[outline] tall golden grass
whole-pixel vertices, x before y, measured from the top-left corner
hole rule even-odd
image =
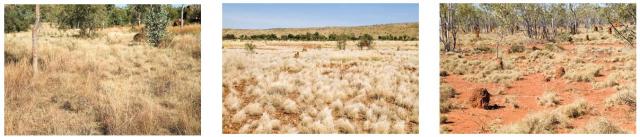
[[[117,27],[100,30],[96,38],[81,39],[73,36],[78,30],[61,31],[44,24],[39,39],[40,72],[36,74],[32,72],[30,52],[31,48],[31,32],[10,33],[5,35],[5,134],[10,135],[155,135],[181,134],[200,135],[200,25],[190,25],[183,28],[169,28],[172,37],[170,45],[162,49],[143,44],[130,44],[136,32],[131,32],[129,27]]]

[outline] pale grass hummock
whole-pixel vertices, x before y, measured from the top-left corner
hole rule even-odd
[[[223,133],[418,133],[419,122],[418,117],[418,58],[417,41],[376,41],[374,45],[375,49],[367,50],[358,50],[353,42],[348,42],[347,50],[338,50],[335,46],[335,42],[265,41],[251,41],[258,46],[253,52],[242,49],[242,45],[250,41],[224,41],[223,58],[223,102],[236,102],[236,98],[240,98],[241,110],[235,110],[235,103],[225,103],[223,117]],[[300,56],[294,57],[297,52]]]
[[[5,134],[10,135],[139,135],[200,134],[200,42],[199,25],[191,25],[187,28],[196,28],[193,33],[170,31],[173,37],[167,47],[157,48],[143,44],[130,44],[137,32],[131,31],[130,27],[116,27],[99,30],[95,38],[76,38],[77,30],[61,31],[44,24],[38,40],[39,45],[38,50],[40,67],[38,74],[33,74],[31,64],[31,32],[5,33]]]

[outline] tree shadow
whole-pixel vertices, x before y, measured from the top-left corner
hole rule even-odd
[[[495,110],[505,108],[505,106],[501,106],[497,104],[493,104],[495,105],[486,106],[485,109],[486,110]]]

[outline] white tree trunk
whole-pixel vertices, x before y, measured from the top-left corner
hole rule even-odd
[[[182,28],[184,24],[184,10],[185,6],[183,4],[181,8],[181,11],[180,24],[181,22],[180,27]]]

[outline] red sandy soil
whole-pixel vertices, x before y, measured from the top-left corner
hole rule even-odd
[[[571,120],[571,126],[574,130],[585,126],[587,121],[594,117],[603,116],[607,118],[612,122],[617,124],[625,130],[635,133],[635,113],[625,108],[615,107],[605,110],[604,104],[604,100],[617,91],[613,87],[598,89],[592,89],[592,82],[570,82],[563,78],[553,79],[549,82],[545,81],[543,73],[534,73],[522,77],[523,79],[515,81],[511,84],[511,88],[504,88],[501,84],[491,83],[476,83],[465,80],[462,75],[452,75],[441,78],[441,82],[450,85],[460,95],[450,100],[458,104],[465,104],[464,108],[451,110],[451,112],[445,113],[448,118],[447,123],[441,125],[450,128],[450,133],[458,134],[461,133],[490,133],[490,126],[492,122],[502,125],[509,125],[523,119],[526,115],[545,110],[551,110],[558,107],[544,107],[537,104],[536,97],[540,96],[546,91],[555,91],[558,95],[560,102],[559,106],[571,103],[578,98],[584,98],[593,108],[590,113],[580,117]],[[465,101],[471,96],[471,91],[475,88],[487,88],[492,95],[491,104],[495,104],[506,107],[490,110],[469,107]],[[508,95],[516,96],[519,108],[514,108],[505,104],[503,98]],[[478,59],[491,61],[488,59],[495,58],[495,53],[491,54],[482,54],[464,57],[468,59]],[[572,45],[564,45],[565,51],[569,57],[576,53],[567,53],[576,46]],[[605,79],[609,69],[603,69],[602,76],[597,77],[595,81],[601,81]],[[593,62],[601,65],[605,68],[609,68],[612,64],[601,61]],[[570,133],[572,129],[560,129],[560,133]],[[531,67],[536,65],[526,64],[518,64],[519,67]],[[503,88],[505,94],[501,95],[497,94],[498,89]],[[614,45],[613,48],[619,48],[619,45]]]

